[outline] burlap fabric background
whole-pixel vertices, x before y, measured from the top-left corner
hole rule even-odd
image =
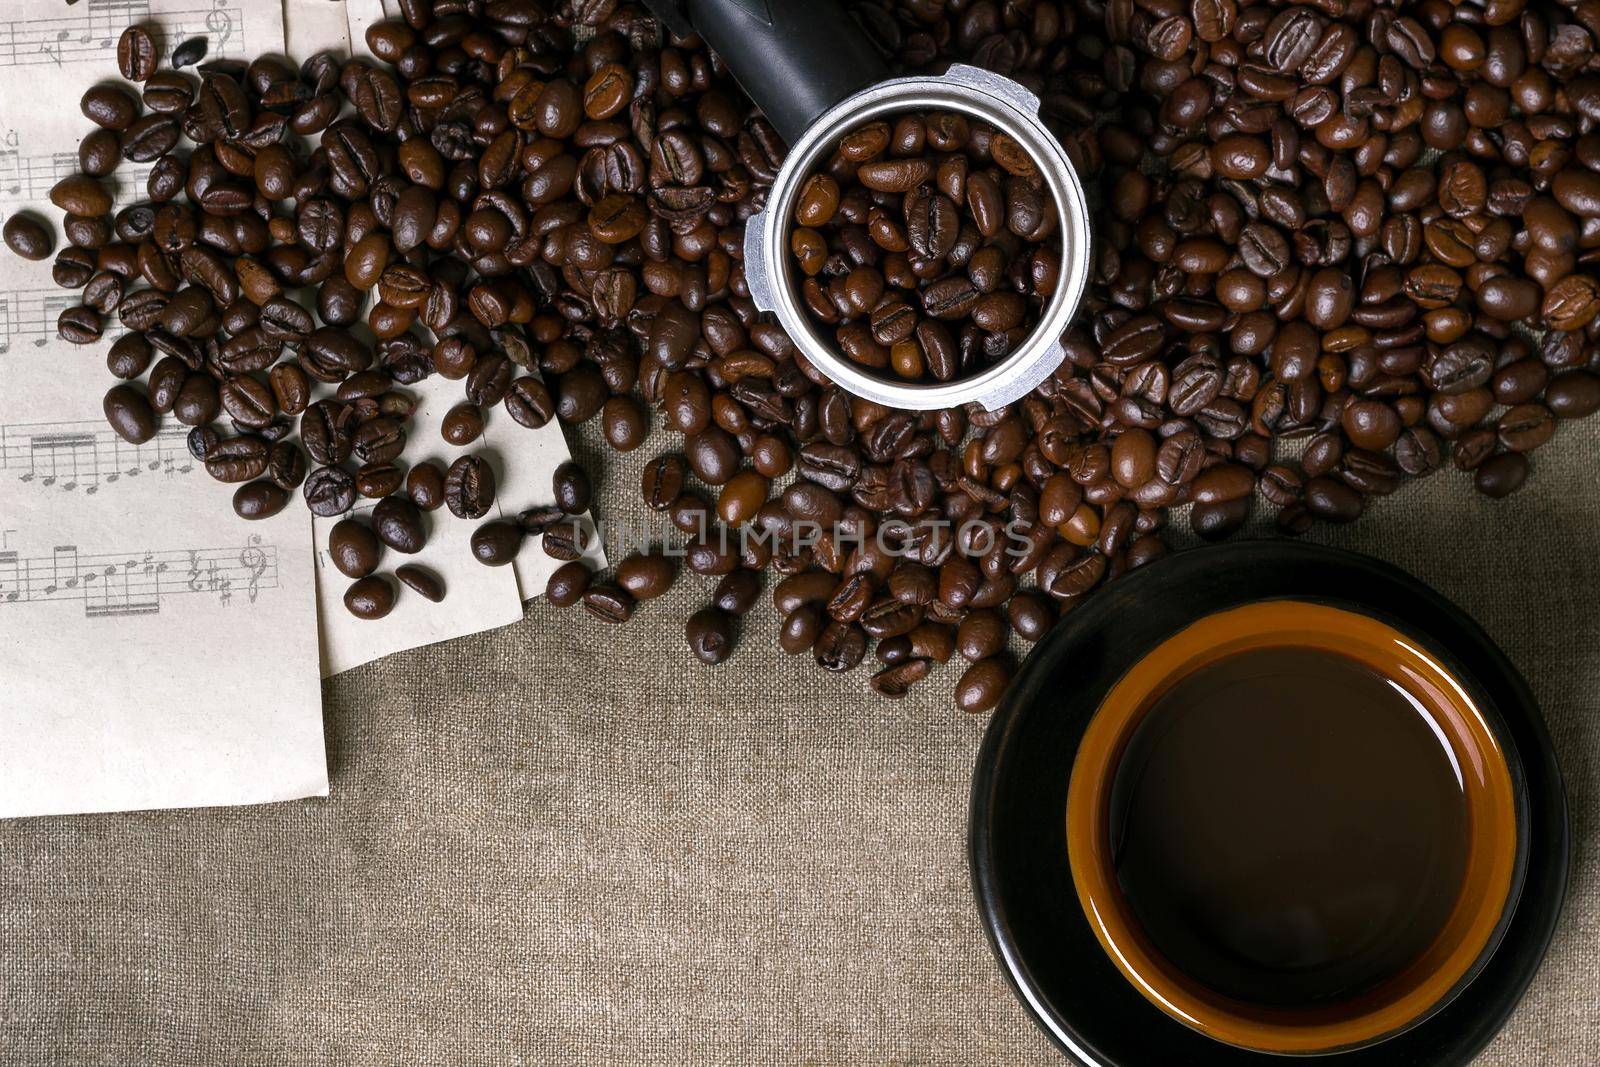
[[[679,621],[705,597],[706,584],[691,577],[621,630],[535,602],[520,625],[383,660],[335,679],[325,687],[333,798],[256,808],[38,819],[0,823],[0,1061],[29,1065],[549,1063],[1049,1063],[1056,1059],[1002,984],[970,905],[963,845],[968,773],[985,722],[951,710],[954,664],[898,705],[866,697],[864,672],[836,679],[777,652],[771,611],[763,604],[731,661],[712,671],[691,662]],[[1600,423],[1568,427],[1537,459],[1534,485],[1511,501],[1486,502],[1451,470],[1374,506],[1358,525],[1315,535],[1405,565],[1475,613],[1527,674],[1542,701],[1568,776],[1576,838],[1573,886],[1557,943],[1527,1002],[1481,1062],[1510,1065],[1599,1063],[1600,858],[1595,852],[1600,741],[1600,561],[1598,557]],[[653,447],[625,459],[605,455],[590,436],[576,445],[603,476],[602,513],[637,514],[637,473]]]

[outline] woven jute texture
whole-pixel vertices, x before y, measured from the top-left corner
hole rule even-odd
[[[985,723],[950,708],[954,664],[894,705],[865,695],[865,671],[837,679],[777,652],[770,607],[757,609],[732,660],[711,671],[690,661],[680,620],[706,598],[707,583],[688,579],[619,630],[536,601],[521,625],[385,659],[332,680],[324,689],[333,797],[261,808],[34,819],[0,824],[0,1062],[23,1065],[703,1063],[1059,1063],[1004,986],[970,904],[964,845],[969,772]],[[1515,1066],[1600,1063],[1600,857],[1595,850],[1600,742],[1600,559],[1598,555],[1600,425],[1567,428],[1537,457],[1533,485],[1510,501],[1484,501],[1452,470],[1374,504],[1358,524],[1313,536],[1387,558],[1421,576],[1477,616],[1527,675],[1545,708],[1572,797],[1576,852],[1570,897],[1556,943],[1525,1004],[1480,1062]],[[637,516],[637,477],[646,456],[608,457],[589,435],[575,445],[603,473],[601,513]],[[215,695],[205,713],[228,715],[227,694]]]

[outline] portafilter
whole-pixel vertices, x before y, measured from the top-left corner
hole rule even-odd
[[[744,240],[744,270],[750,297],[759,309],[773,313],[802,354],[829,379],[858,396],[895,408],[930,411],[974,402],[991,411],[1023,397],[1050,375],[1066,358],[1060,339],[1076,311],[1088,278],[1091,229],[1083,187],[1062,146],[1041,120],[1039,99],[1022,85],[990,71],[958,64],[937,76],[893,77],[864,32],[834,0],[648,0],[646,5],[677,35],[699,34],[718,55],[790,147],[762,209],[748,220]],[[905,383],[881,377],[847,358],[817,330],[801,303],[787,244],[795,205],[806,179],[844,134],[878,118],[924,110],[949,110],[986,122],[1010,136],[1032,157],[1057,209],[1061,264],[1059,282],[1027,340],[994,364],[972,375],[934,384]]]

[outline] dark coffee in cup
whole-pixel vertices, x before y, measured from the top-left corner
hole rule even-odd
[[[1467,800],[1453,754],[1426,711],[1389,678],[1348,656],[1310,648],[1276,647],[1240,653],[1184,676],[1153,703],[1127,742],[1113,781],[1109,830],[1118,887],[1153,948],[1191,979],[1219,994],[1252,1004],[1294,1007],[1346,1001],[1376,988],[1423,954],[1446,924],[1464,883],[1470,845]]]
[[[1157,646],[1112,687],[1083,736],[1068,789],[1067,838],[1073,880],[1089,924],[1118,968],[1151,1002],[1192,1028],[1239,1047],[1281,1053],[1323,1052],[1362,1045],[1414,1025],[1449,999],[1480,965],[1508,907],[1516,845],[1516,812],[1508,765],[1485,718],[1453,675],[1420,645],[1376,618],[1312,603],[1275,600],[1208,616]]]

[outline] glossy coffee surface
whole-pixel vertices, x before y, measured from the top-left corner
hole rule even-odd
[[[1421,957],[1444,927],[1461,893],[1470,847],[1468,808],[1459,772],[1437,725],[1404,687],[1355,660],[1324,649],[1255,648],[1198,668],[1158,697],[1132,735],[1118,767],[1110,805],[1110,835],[1118,885],[1155,951],[1193,981],[1225,997],[1263,1006],[1302,1007],[1347,1001],[1378,986]]]

